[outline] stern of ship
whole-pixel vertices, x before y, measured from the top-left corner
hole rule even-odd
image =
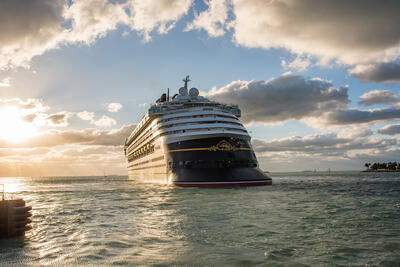
[[[167,144],[167,154],[169,183],[183,187],[223,187],[246,186],[263,186],[272,184],[272,180],[260,170],[256,157],[251,147],[249,140],[236,137],[215,137],[209,138],[181,141]]]

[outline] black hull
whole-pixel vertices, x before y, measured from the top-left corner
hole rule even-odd
[[[197,187],[246,186],[255,186],[268,185],[272,184],[272,180],[259,169],[256,157],[250,146],[249,141],[239,138],[225,137],[217,137],[219,138],[198,139],[178,142],[167,145],[168,170],[170,182],[178,186],[190,187],[191,186]]]

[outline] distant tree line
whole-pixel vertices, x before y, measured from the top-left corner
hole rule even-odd
[[[384,171],[400,171],[400,162],[389,162],[387,163],[365,163],[364,166],[370,171],[377,171],[381,170]]]

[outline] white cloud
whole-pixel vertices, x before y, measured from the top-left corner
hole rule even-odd
[[[111,112],[117,112],[123,107],[122,104],[118,103],[109,103],[107,106],[108,111]]]
[[[95,121],[94,122],[93,124],[97,125],[95,126],[105,127],[109,127],[115,125],[116,125],[116,120],[113,119],[105,115],[104,114],[101,118]]]
[[[346,128],[342,129],[338,132],[337,137],[341,138],[352,139],[367,137],[372,135],[373,134],[372,130],[366,127],[359,127],[355,126],[357,127]]]
[[[85,110],[86,111],[79,112],[78,111],[77,116],[83,120],[94,121],[94,112],[89,112]]]
[[[132,0],[122,1],[94,0],[77,0],[70,2],[66,0],[37,0],[24,2],[9,0],[2,0],[0,4],[0,70],[9,68],[24,67],[28,68],[31,60],[35,56],[40,55],[49,50],[59,48],[60,46],[80,43],[91,44],[98,38],[104,37],[109,31],[114,30],[120,25],[128,26],[133,31],[139,32],[147,42],[150,38],[150,32],[166,33],[174,27],[177,20],[187,13],[192,3],[190,0],[156,0],[146,1]]]
[[[311,65],[311,61],[310,57],[306,56],[297,56],[293,61],[289,62],[288,62],[284,59],[281,60],[281,64],[283,68],[288,69],[294,69],[300,72],[304,71]]]
[[[10,77],[7,77],[3,79],[0,81],[0,87],[9,87],[10,85],[10,79],[11,81]]]
[[[109,117],[105,115],[96,120],[94,112],[89,112],[85,110],[86,111],[79,112],[78,111],[77,116],[83,120],[86,120],[90,122],[91,124],[102,127],[109,127],[115,125],[116,125],[116,120]]]
[[[195,19],[190,23],[188,23],[185,29],[186,31],[195,30],[199,30],[204,29],[210,36],[215,37],[221,36],[225,34],[225,25],[228,18],[228,12],[230,8],[230,3],[226,0],[210,0],[204,2],[208,7],[208,9],[204,11],[199,14],[195,13]]]
[[[174,27],[176,22],[184,15],[188,12],[189,8],[192,4],[192,0],[149,0],[145,1],[137,0],[129,0],[126,6],[129,10],[131,15],[129,18],[129,25],[132,30],[135,30],[141,33],[146,41],[151,40],[150,33],[154,30],[161,34],[165,34]]]

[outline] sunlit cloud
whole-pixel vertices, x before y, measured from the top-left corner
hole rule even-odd
[[[109,127],[115,125],[116,125],[116,120],[105,115],[104,114],[101,118],[93,122],[94,125],[102,127]]]
[[[193,21],[187,24],[185,31],[195,30],[199,30],[204,29],[210,36],[215,37],[221,36],[225,34],[225,29],[228,18],[228,12],[230,9],[230,1],[226,0],[211,0],[209,1],[205,1],[205,3],[208,7],[208,9],[200,13],[195,13],[194,15],[195,17]]]
[[[109,112],[113,112],[113,113],[117,112],[123,107],[122,104],[118,103],[109,103],[107,106],[107,108]]]
[[[115,125],[116,125],[116,120],[105,115],[101,116],[100,118],[96,120],[94,112],[83,111],[77,113],[77,116],[83,120],[89,121],[92,124],[101,127],[109,127]]]
[[[9,77],[5,77],[7,78],[2,78],[4,79],[0,80],[0,87],[8,87],[10,86],[10,82],[11,78]]]
[[[6,106],[0,106],[0,126],[1,124],[0,139],[1,139],[13,142],[17,142],[33,136],[38,132],[33,125],[24,121],[21,116],[20,111],[18,107],[13,105]]]
[[[172,1],[168,0],[146,1],[128,0],[123,2],[102,0],[77,0],[73,1],[61,0],[50,1],[46,0],[29,1],[21,5],[19,1],[5,0],[0,2],[0,50],[0,70],[9,68],[24,67],[28,68],[33,57],[40,55],[51,49],[56,49],[63,45],[78,44],[91,44],[99,38],[105,37],[109,31],[115,30],[120,25],[124,25],[137,32],[147,41],[151,40],[151,32],[155,31],[161,34],[165,34],[174,27],[177,20],[187,13],[192,3],[190,0],[180,0]]]

